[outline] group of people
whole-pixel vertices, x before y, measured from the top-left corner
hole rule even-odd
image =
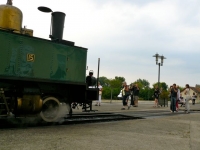
[[[189,84],[186,84],[184,92],[185,96],[185,101],[183,98],[181,94],[180,95],[180,90],[178,86],[175,85],[177,84],[172,84],[174,85],[170,87],[171,99],[170,111],[173,113],[176,112],[178,112],[179,106],[178,108],[178,103],[180,102],[184,104],[185,104],[185,113],[188,113],[186,114],[190,113],[190,109],[189,102],[191,99],[193,102],[194,105],[195,103],[195,101],[196,97],[194,92],[192,97],[190,94],[190,88]]]
[[[123,108],[122,106],[121,110],[125,110],[127,106],[127,109],[130,109],[131,105],[133,107],[138,107],[139,89],[140,90],[137,84],[131,84],[130,86],[126,84],[128,83],[124,82],[122,84],[122,90]],[[131,98],[131,100],[129,105],[128,106],[129,95]]]
[[[172,84],[174,85],[170,86],[170,100],[171,98],[170,111],[172,112],[176,112],[174,111],[178,112],[178,102],[180,95],[180,90],[178,86],[175,85],[177,84]]]
[[[133,107],[138,107],[139,90],[139,88],[137,84],[131,84],[130,86],[126,84],[128,83],[124,82],[122,84],[122,92],[123,106],[122,110],[125,110],[125,107],[127,107],[127,109],[130,109],[131,105]],[[100,106],[101,104],[101,98],[103,89],[99,81],[98,85],[99,91],[99,98],[96,102],[95,106]],[[129,105],[128,106],[129,95],[131,98],[131,100]]]
[[[181,106],[185,105],[185,113],[190,113],[189,101],[192,100],[192,104],[195,105],[195,101],[197,96],[196,96],[194,92],[192,96],[190,94],[190,88],[189,84],[186,84],[184,92],[185,96],[185,100],[183,97],[181,93],[180,92],[179,86],[175,84],[174,83],[171,87],[170,85],[170,95],[169,95],[171,102],[170,106],[170,110],[172,113],[177,112],[178,112],[179,108],[179,104],[181,104]],[[158,101],[159,97],[162,92],[162,88],[160,89],[156,86],[154,91],[154,95],[153,95],[155,99],[155,102],[153,107],[158,107],[160,106]]]
[[[194,92],[192,96],[190,94],[190,88],[189,84],[186,84],[184,92],[185,96],[185,100],[182,95],[181,93],[180,95],[180,90],[178,85],[174,84],[171,86],[170,87],[170,100],[171,98],[170,110],[172,113],[177,112],[178,112],[179,108],[179,104],[184,105],[185,105],[185,113],[190,113],[189,99],[190,100],[192,100],[192,104],[195,105],[195,102],[196,96]],[[122,100],[123,106],[121,109],[121,110],[130,109],[131,105],[133,107],[138,107],[138,103],[139,93],[140,90],[137,84],[131,84],[130,86],[125,82],[123,82],[122,85]],[[162,87],[160,90],[157,85],[154,91],[154,95],[153,95],[155,99],[154,107],[159,107],[159,103],[158,100],[160,95],[162,91]],[[99,91],[99,98],[95,106],[99,106],[101,105],[101,101],[102,91],[103,89],[99,81],[98,85]],[[130,104],[128,104],[129,98],[130,96],[131,98]]]

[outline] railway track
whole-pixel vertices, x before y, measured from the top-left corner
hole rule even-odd
[[[37,117],[31,117],[23,118],[25,117],[17,118],[10,118],[8,119],[4,118],[0,118],[0,129],[11,128],[21,128],[32,127],[43,126],[62,125],[79,124],[92,123],[107,122],[118,121],[129,120],[144,119],[157,118],[171,116],[185,114],[183,110],[178,111],[180,112],[173,113],[173,114],[168,111],[162,110],[148,110],[144,111],[133,111],[119,112],[115,112],[109,113],[111,112],[99,113],[76,113],[71,117],[67,117],[62,118],[56,122],[52,123],[45,122],[40,119]],[[200,110],[191,110],[191,113],[199,113]]]
[[[29,127],[44,126],[61,125],[80,124],[88,123],[107,122],[116,121],[129,120],[140,119],[144,119],[141,117],[136,117],[122,114],[106,113],[82,113],[80,114],[73,114],[73,116],[71,117],[66,117],[62,118],[56,122],[52,123],[45,122],[41,120],[36,117],[28,118],[11,118],[7,119],[3,118],[0,119],[0,129],[4,128],[22,128]]]

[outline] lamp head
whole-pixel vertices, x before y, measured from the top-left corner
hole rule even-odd
[[[158,63],[158,58],[160,57],[158,53],[157,53],[152,57],[155,57],[156,63],[157,65]]]
[[[53,12],[50,8],[42,6],[38,7],[38,11],[39,10],[43,12],[50,13],[48,12]]]
[[[163,56],[164,55],[160,56],[161,60],[161,64],[163,65],[164,59],[167,59]]]

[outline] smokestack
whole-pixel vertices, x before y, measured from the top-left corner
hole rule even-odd
[[[51,23],[51,29],[50,33],[51,31],[50,36],[51,40],[56,40],[61,41],[63,36],[64,25],[65,17],[65,13],[61,12],[52,12]]]
[[[12,5],[12,0],[7,0],[6,6],[7,5]]]

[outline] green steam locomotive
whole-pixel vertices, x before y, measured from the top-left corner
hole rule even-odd
[[[6,5],[0,5],[0,117],[6,117],[12,114],[16,117],[29,116],[40,114],[42,119],[48,122],[55,122],[58,118],[61,105],[65,104],[68,113],[72,115],[72,110],[71,103],[81,103],[84,110],[91,109],[92,105],[92,101],[98,98],[98,88],[88,88],[88,86],[96,82],[91,82],[95,77],[89,76],[89,82],[86,82],[86,72],[87,50],[86,48],[75,46],[74,42],[68,41],[62,39],[63,33],[65,14],[61,12],[51,12],[51,27],[50,40],[39,38],[33,36],[33,30],[24,28],[22,28],[22,11],[12,5],[12,1],[8,0]],[[39,7],[38,9],[45,12],[50,12],[51,10],[45,7]]]

